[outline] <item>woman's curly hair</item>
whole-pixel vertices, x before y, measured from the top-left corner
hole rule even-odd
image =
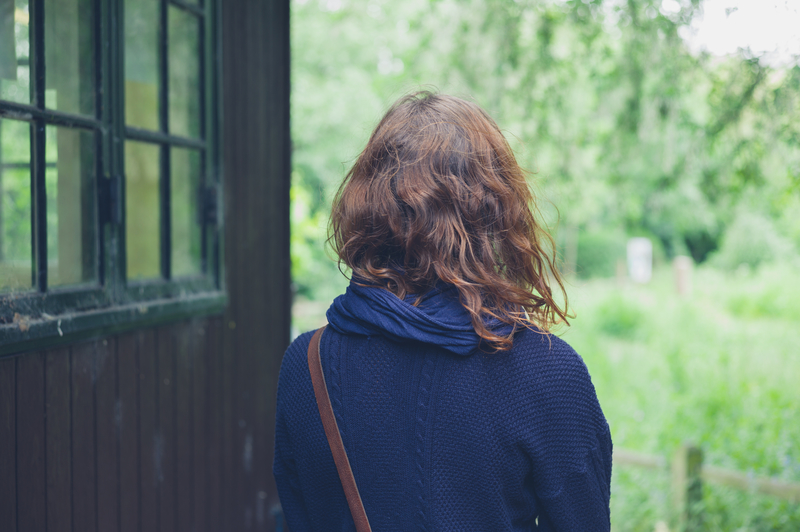
[[[506,350],[512,347],[513,332],[507,336],[497,335],[486,324],[493,319],[518,327],[536,328],[546,334],[555,323],[568,323],[566,293],[555,263],[554,240],[534,217],[535,206],[524,173],[495,121],[477,105],[455,97],[423,91],[402,97],[386,113],[342,183],[333,202],[328,238],[342,263],[351,269],[356,283],[385,287],[400,298],[418,294],[417,302],[440,281],[454,285],[478,335],[493,349]],[[560,290],[564,298],[563,308],[554,300],[551,285]]]

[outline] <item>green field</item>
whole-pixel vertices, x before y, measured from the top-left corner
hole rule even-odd
[[[669,268],[657,271],[653,282],[644,286],[621,286],[613,280],[593,280],[573,283],[569,288],[570,301],[577,315],[572,327],[560,334],[583,356],[592,375],[602,405],[611,426],[615,447],[669,456],[682,441],[692,441],[702,447],[708,464],[800,483],[800,307],[800,272],[795,265],[765,266],[756,271],[745,269],[726,274],[709,268],[699,268],[694,275],[694,291],[690,297],[677,296]],[[707,484],[704,488],[707,530],[743,531],[770,530],[800,531],[800,505]],[[655,521],[667,518],[669,499],[669,473],[616,467],[613,476],[612,520],[615,530],[652,530]]]

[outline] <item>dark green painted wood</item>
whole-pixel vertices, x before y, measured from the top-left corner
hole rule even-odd
[[[0,294],[0,342],[7,344],[25,339],[9,336],[7,331],[14,328],[14,317],[18,314],[26,320],[32,322],[41,318],[44,312],[51,316],[74,313],[84,309],[88,309],[108,306],[110,302],[101,288],[89,286],[69,289],[56,292],[52,291],[46,294],[37,292],[26,292],[10,294]],[[56,333],[58,336],[57,330],[51,330],[48,334]],[[1,352],[9,351],[7,345]]]
[[[49,124],[67,127],[79,127],[89,129],[98,129],[103,125],[98,121],[89,117],[67,113],[51,109],[41,109],[33,105],[8,101],[0,101],[0,117],[6,117],[21,120],[30,121],[36,119],[41,119]]]
[[[34,275],[33,284],[39,292],[45,292],[48,286],[47,273],[47,203],[45,189],[46,158],[45,153],[45,121],[41,118],[34,118],[31,129],[31,140],[32,216],[32,245],[34,261]],[[45,59],[44,35],[45,9],[44,2],[31,2],[29,6],[29,38],[31,63],[30,74],[32,103],[41,110],[45,107]]]
[[[168,144],[175,146],[204,150],[207,146],[206,141],[173,135],[166,133],[143,129],[130,126],[125,126],[125,131],[126,137],[132,140],[162,144]]]
[[[119,217],[93,216],[99,221],[98,242],[100,283],[89,286],[48,289],[47,270],[47,210],[45,190],[45,126],[54,125],[95,131],[97,140],[96,180],[104,212],[110,198],[100,193],[111,180],[124,180],[124,142],[127,138],[159,144],[162,152],[162,237],[165,280],[170,278],[169,177],[169,146],[190,147],[201,151],[209,169],[217,173],[219,148],[205,139],[191,139],[168,134],[166,32],[160,30],[161,105],[162,131],[152,132],[126,126],[124,116],[124,2],[120,0],[105,2],[95,0],[94,57],[82,58],[82,67],[93,66],[96,73],[96,117],[74,115],[45,108],[45,75],[44,2],[33,2],[30,7],[31,37],[31,84],[33,104],[0,101],[0,116],[31,122],[32,221],[33,294],[0,294],[0,357],[58,345],[68,345],[84,339],[100,337],[150,325],[221,312],[224,299],[219,299],[218,240],[212,237],[210,245],[204,245],[204,264],[215,265],[199,278],[127,284],[125,277],[124,204],[124,185],[119,195]],[[176,6],[202,19],[212,39],[216,38],[216,1],[210,0],[199,5],[177,2]],[[214,77],[202,76],[200,82],[207,85],[200,93],[212,95],[200,108],[201,114],[219,112],[220,105]],[[203,64],[217,65],[218,46],[204,39],[198,49]],[[132,301],[154,311],[144,318],[128,311]],[[167,0],[161,2],[162,26],[166,27]],[[23,318],[22,329],[13,322],[17,313]],[[213,142],[218,144],[217,130],[211,127]],[[213,235],[219,230],[215,226],[203,227]],[[207,295],[218,301],[210,309]],[[213,175],[210,180],[217,183],[220,177]],[[216,125],[216,116],[209,123]]]
[[[160,299],[117,306],[107,309],[72,313],[56,317],[41,316],[26,322],[24,330],[16,324],[0,325],[0,357],[63,344],[67,341],[74,342],[90,338],[106,337],[118,333],[184,319],[191,317],[199,317],[221,313],[227,299],[223,292],[217,291],[171,299]],[[0,297],[0,306],[5,302]]]
[[[187,11],[195,15],[199,16],[203,16],[205,12],[204,12],[203,8],[193,3],[182,0],[170,0],[170,3],[175,6]]]
[[[160,260],[161,276],[165,279],[171,279],[171,234],[170,199],[171,151],[168,146],[162,145],[159,151],[159,164],[160,236],[159,240],[161,249],[160,254]],[[168,14],[169,0],[161,0],[160,4],[158,42],[158,97],[159,103],[158,108],[159,128],[161,132],[169,132],[169,91],[168,84],[169,80],[168,49]]]

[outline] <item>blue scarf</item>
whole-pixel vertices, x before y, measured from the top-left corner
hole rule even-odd
[[[475,331],[469,313],[460,303],[457,289],[452,285],[443,284],[426,293],[419,306],[413,306],[417,295],[408,295],[402,300],[386,289],[375,287],[367,287],[351,282],[345,293],[336,298],[327,312],[328,324],[341,334],[383,335],[396,341],[413,340],[439,346],[457,355],[470,355],[480,347],[481,339]],[[511,333],[514,327],[496,320],[486,321],[487,327],[496,334],[505,336]]]

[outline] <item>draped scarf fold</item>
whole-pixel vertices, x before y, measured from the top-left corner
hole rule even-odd
[[[453,286],[442,283],[425,294],[419,306],[413,305],[418,295],[407,295],[403,300],[384,288],[364,286],[351,282],[345,293],[336,298],[327,312],[328,324],[342,334],[383,335],[395,341],[413,340],[441,347],[455,354],[465,356],[474,353],[480,346],[482,340],[473,327],[470,314],[460,303],[457,289]],[[486,320],[486,326],[496,334],[506,336],[512,332],[513,327],[498,320]]]

